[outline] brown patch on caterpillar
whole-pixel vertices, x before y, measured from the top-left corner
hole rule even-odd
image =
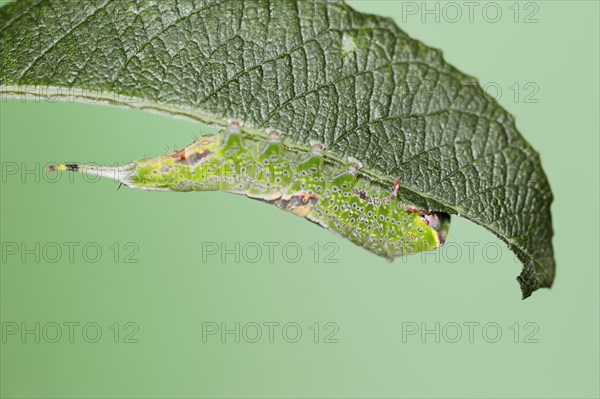
[[[190,166],[194,166],[201,162],[203,159],[212,154],[214,153],[207,149],[206,149],[201,152],[196,152],[192,153],[188,158],[187,156],[187,164]]]
[[[185,164],[187,159],[186,155],[185,148],[183,148],[173,152],[170,156],[175,159],[176,164],[177,163],[181,163]]]
[[[354,195],[365,201],[368,201],[368,196],[365,190],[357,189],[358,188],[353,188],[353,191]]]
[[[209,150],[205,149],[201,152],[192,152],[189,156],[186,152],[186,149],[184,148],[173,152],[170,156],[174,159],[174,163],[179,164],[190,166],[194,166],[199,163],[205,158],[214,153]]]
[[[309,193],[297,193],[288,197],[279,199],[276,203],[277,206],[285,210],[304,218],[307,216],[314,207],[318,201],[317,195]]]

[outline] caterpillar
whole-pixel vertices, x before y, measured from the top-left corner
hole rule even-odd
[[[310,143],[312,149],[309,153],[285,147],[280,131],[269,129],[267,138],[246,137],[242,135],[240,122],[234,122],[215,135],[199,137],[190,145],[155,158],[143,159],[115,167],[75,164],[59,164],[48,167],[50,171],[73,171],[115,179],[127,187],[146,190],[183,192],[198,191],[222,191],[242,195],[271,204],[315,223],[378,255],[391,260],[396,257],[434,249],[444,244],[449,229],[451,215],[441,212],[429,212],[401,202],[398,197],[400,180],[390,189],[360,173],[363,164],[352,157],[341,167],[324,157],[325,146],[317,142]]]

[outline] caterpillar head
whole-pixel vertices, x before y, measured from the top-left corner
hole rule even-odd
[[[440,212],[433,212],[429,213],[424,213],[420,215],[422,220],[429,226],[437,232],[440,245],[443,245],[447,236],[449,230],[450,222],[450,215],[446,213]]]

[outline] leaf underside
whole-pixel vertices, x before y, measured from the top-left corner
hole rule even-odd
[[[556,271],[551,240],[553,233],[550,209],[552,194],[537,154],[515,128],[513,117],[484,93],[475,79],[460,72],[444,61],[441,52],[407,36],[391,19],[359,13],[341,1],[277,0],[203,0],[93,0],[83,1],[43,0],[12,2],[0,9],[0,90],[4,95],[73,96],[92,98],[136,108],[156,110],[222,126],[230,119],[242,120],[247,134],[266,136],[266,127],[282,130],[287,145],[309,149],[311,139],[326,145],[326,156],[343,163],[350,155],[364,163],[363,173],[391,187],[400,176],[402,185],[399,196],[405,201],[431,211],[441,211],[460,215],[490,230],[507,243],[525,265],[519,278],[524,298],[540,287],[550,287]]]

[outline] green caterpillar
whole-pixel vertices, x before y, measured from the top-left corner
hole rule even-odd
[[[323,157],[325,149],[322,144],[313,142],[310,154],[285,147],[281,139],[281,132],[269,129],[267,139],[242,136],[240,123],[234,122],[214,136],[202,136],[189,146],[156,158],[144,159],[117,167],[106,167],[72,164],[58,164],[48,169],[77,171],[116,179],[128,187],[147,190],[184,192],[195,191],[224,191],[267,202],[311,221],[342,236],[376,254],[391,259],[400,256],[434,249],[444,244],[450,224],[450,217],[447,213],[429,212],[401,203],[397,196],[400,181],[390,190],[360,173],[361,163],[352,157],[342,168]]]

